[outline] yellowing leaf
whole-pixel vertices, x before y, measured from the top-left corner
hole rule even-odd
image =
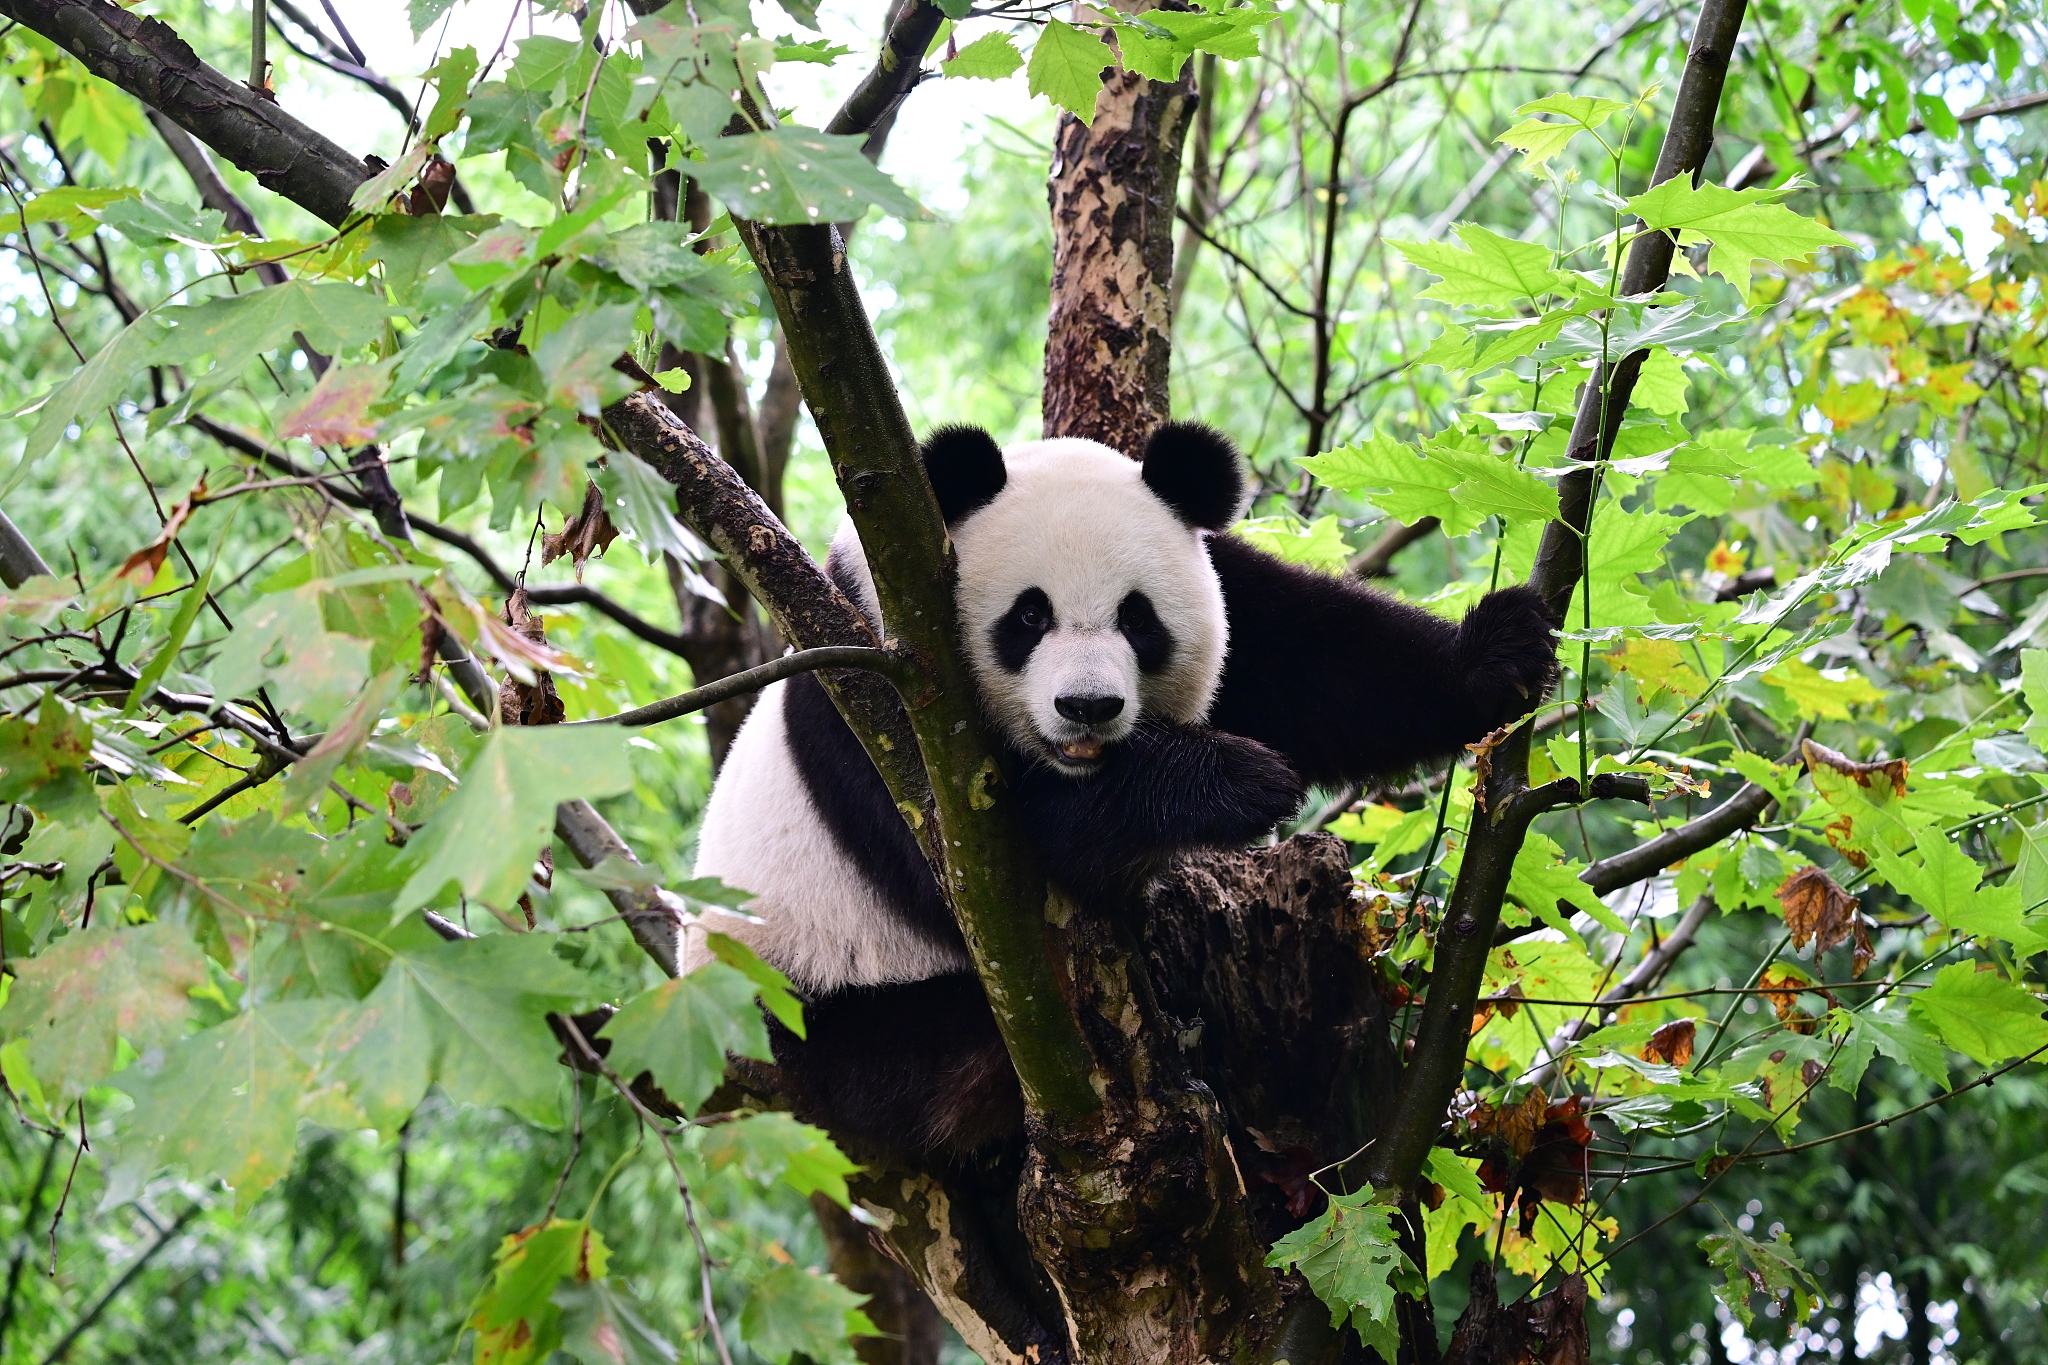
[[[1886,400],[1885,393],[1872,381],[1865,380],[1846,386],[1832,380],[1815,405],[1838,432],[1875,417],[1883,410]]]
[[[350,447],[375,441],[380,425],[366,414],[369,406],[383,393],[386,377],[381,366],[331,366],[308,397],[280,419],[278,433],[281,438],[303,437],[317,445],[329,444]]]
[[[1881,702],[1884,695],[1861,674],[1847,667],[1818,670],[1795,659],[1787,659],[1763,675],[1764,681],[1778,687],[1807,716],[1845,720],[1850,719],[1850,706]]]

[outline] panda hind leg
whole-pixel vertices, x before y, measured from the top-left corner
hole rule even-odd
[[[770,1020],[776,1062],[798,1117],[823,1127],[859,1158],[862,1149],[889,1156],[913,1156],[940,1151],[963,1157],[1022,1131],[1022,1092],[979,980],[971,973],[954,973],[918,982],[845,988],[806,1003],[804,1040]]]

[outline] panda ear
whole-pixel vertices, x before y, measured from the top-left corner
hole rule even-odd
[[[1241,514],[1244,495],[1243,460],[1229,439],[1211,427],[1194,423],[1168,423],[1157,428],[1148,439],[1143,455],[1143,482],[1190,526],[1217,531],[1226,530]]]
[[[994,500],[1006,485],[1007,473],[1001,448],[989,433],[977,427],[959,425],[939,427],[929,434],[922,448],[923,463],[947,526]]]

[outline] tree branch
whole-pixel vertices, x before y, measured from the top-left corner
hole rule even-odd
[[[1411,1066],[1405,1076],[1391,1116],[1368,1158],[1368,1179],[1379,1188],[1412,1189],[1463,1073],[1473,1014],[1513,863],[1538,806],[1556,799],[1572,778],[1531,790],[1526,787],[1531,726],[1523,725],[1492,752],[1490,770],[1482,789],[1484,818],[1476,818],[1445,913]],[[1592,513],[1595,462],[1607,458],[1643,359],[1635,354],[1609,377],[1597,372],[1583,392],[1568,451],[1587,465],[1564,476],[1559,519],[1548,526],[1529,580],[1561,616],[1583,571],[1583,538]],[[1652,182],[1695,173],[1704,163],[1729,65],[1747,0],[1704,0]],[[1674,243],[1663,233],[1646,233],[1634,242],[1619,293],[1639,294],[1661,286],[1668,274]]]
[[[921,0],[903,5],[890,24],[877,63],[850,94],[825,128],[826,133],[844,135],[868,135],[887,123],[898,106],[922,78],[920,65],[945,17],[939,9]]]
[[[350,193],[372,174],[362,160],[291,116],[280,107],[204,63],[174,30],[154,17],[136,15],[106,0],[0,0],[0,14],[56,42],[91,71],[161,112],[271,190],[291,200],[336,227],[348,219]]]
[[[922,758],[932,801],[919,836],[927,841],[1033,1111],[1072,1120],[1098,1110],[1088,1054],[1052,970],[1043,938],[1044,875],[1011,801],[1003,799],[1003,761],[986,732],[974,681],[953,641],[953,553],[912,432],[834,226],[775,228],[739,219],[735,224],[768,288],[800,387],[819,430],[865,552],[890,640],[915,661],[931,690],[910,702],[916,753],[878,753],[859,717],[849,714],[887,778],[894,765]],[[813,640],[793,631],[795,643],[877,643],[870,640]],[[761,518],[780,530],[771,513],[753,497]],[[792,549],[811,575],[819,572],[792,542]],[[642,398],[642,412],[667,411]],[[773,609],[772,595],[755,596]]]
[[[19,531],[4,512],[0,510],[0,582],[10,589],[17,589],[33,577],[50,575],[51,571],[34,547]]]
[[[568,723],[574,725],[613,724],[629,727],[646,727],[699,711],[734,696],[754,692],[787,678],[822,669],[865,669],[893,679],[907,680],[902,658],[887,650],[838,646],[799,651],[665,699],[612,716]]]
[[[1348,572],[1356,578],[1388,577],[1391,559],[1402,550],[1433,533],[1442,524],[1436,516],[1425,516],[1412,525],[1402,525],[1397,521],[1378,537],[1373,544],[1360,551],[1349,563]]]
[[[1616,889],[1638,882],[1754,823],[1774,799],[1769,791],[1753,783],[1745,783],[1736,793],[1718,807],[1622,853],[1595,863],[1583,871],[1579,879],[1603,896]]]

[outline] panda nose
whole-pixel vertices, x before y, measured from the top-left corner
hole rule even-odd
[[[1112,695],[1068,695],[1055,698],[1055,709],[1064,718],[1085,725],[1095,725],[1112,719],[1120,714],[1124,706],[1124,698]]]

